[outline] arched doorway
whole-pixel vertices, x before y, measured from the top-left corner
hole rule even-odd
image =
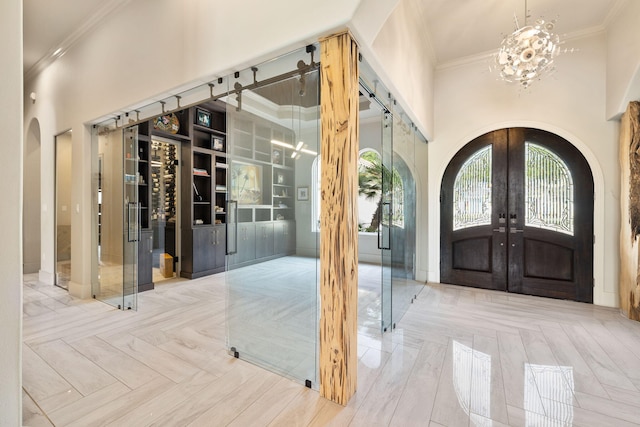
[[[542,130],[526,128],[511,128],[490,132],[475,139],[460,150],[447,166],[441,185],[441,282],[586,302],[593,302],[593,204],[594,186],[591,170],[582,154],[569,142],[558,136]]]
[[[36,273],[40,270],[41,236],[41,171],[41,136],[39,123],[37,119],[33,119],[30,123],[27,132],[25,140],[23,162],[23,274]]]

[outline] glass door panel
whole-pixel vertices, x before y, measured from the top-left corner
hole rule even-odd
[[[227,224],[226,303],[227,347],[233,355],[317,389],[318,309],[318,286],[319,276],[318,237],[309,191],[315,179],[312,170],[319,151],[319,72],[313,70],[225,97],[227,107],[228,219]],[[256,68],[259,82],[270,78],[267,69],[292,70],[300,60],[309,62],[307,52],[300,51]],[[252,84],[255,77],[251,70],[246,70],[227,79],[230,89]]]
[[[394,114],[393,141],[393,167],[392,180],[393,206],[391,217],[392,267],[392,323],[396,324],[403,316],[424,285],[414,280],[414,267],[416,240],[416,187],[412,172],[407,162],[412,162],[415,157],[415,132],[400,118],[398,114]]]
[[[392,307],[393,295],[392,288],[393,284],[392,269],[392,238],[391,234],[392,224],[392,215],[394,199],[393,190],[393,115],[387,111],[382,113],[382,151],[381,155],[382,159],[382,196],[380,214],[381,218],[379,223],[378,234],[378,246],[381,251],[381,283],[382,293],[381,297],[382,307],[382,330],[386,331],[393,327],[392,316]]]
[[[124,167],[123,133],[122,129],[113,129],[106,125],[94,127],[93,149],[99,162],[94,163],[95,172],[94,187],[98,198],[94,202],[94,234],[97,234],[95,247],[97,253],[95,257],[92,290],[93,297],[115,307],[122,308],[123,300],[123,242],[124,238],[123,207]]]
[[[138,249],[140,238],[140,224],[142,213],[139,197],[139,184],[142,178],[139,171],[138,126],[125,128],[123,133],[124,151],[124,207],[125,237],[123,241],[123,301],[122,308],[131,309],[137,309],[138,261]]]
[[[71,276],[71,216],[72,206],[71,202],[72,178],[72,131],[68,131],[55,137],[55,193],[56,213],[55,218],[56,222],[55,249],[56,262],[55,277],[55,285],[67,289]]]
[[[93,259],[92,292],[94,298],[120,309],[137,309],[137,273],[139,233],[141,210],[139,204],[138,179],[138,140],[136,127],[124,129],[107,126],[95,126],[93,135],[94,179],[94,209],[93,216],[95,252]]]

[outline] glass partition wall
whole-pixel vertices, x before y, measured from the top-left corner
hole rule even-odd
[[[226,290],[226,340],[229,353],[317,389],[318,385],[319,257],[320,118],[319,65],[314,62],[315,45],[219,79],[160,103],[137,108],[135,121],[129,116],[94,126],[93,142],[94,176],[94,244],[93,296],[121,309],[137,308],[137,292],[152,289],[157,281],[178,276],[193,279],[224,271]],[[392,329],[421,289],[414,280],[416,221],[415,148],[421,137],[394,102],[388,90],[378,80],[368,64],[362,62],[360,90],[361,148],[376,151],[379,160],[369,162],[368,171],[373,183],[374,198],[367,232],[360,234],[359,252],[368,244],[369,268],[360,270],[359,305],[359,332],[378,333]]]
[[[393,324],[399,321],[420,292],[425,284],[415,281],[415,273],[417,198],[416,184],[413,175],[416,144],[421,143],[418,133],[409,124],[402,120],[401,115],[397,113],[394,117],[393,136],[394,143],[393,162],[393,198],[394,202],[390,220],[391,242],[393,249],[391,264],[391,271],[393,283],[392,292],[392,312]]]
[[[315,66],[309,67],[309,58],[303,50],[229,77],[229,89],[233,93],[223,99],[227,106],[227,231],[227,345],[232,354],[315,388],[318,388],[317,373],[319,282],[318,232],[315,226],[310,190],[317,180],[312,165],[319,154],[319,71]],[[256,81],[267,80],[266,84],[251,84]]]
[[[379,290],[379,309],[380,329],[385,332],[393,328],[417,296],[423,285],[415,280],[416,220],[417,192],[413,172],[415,168],[415,145],[425,141],[409,121],[388,90],[379,80],[370,65],[362,61],[360,78],[361,93],[366,99],[361,99],[360,111],[361,123],[361,150],[373,144],[365,138],[372,133],[365,128],[373,128],[379,135],[380,164],[378,168],[379,182],[379,198],[377,233],[377,248],[379,252],[380,275]],[[367,251],[361,247],[366,244],[367,236],[360,233],[360,253]],[[375,312],[375,306],[370,304],[364,308],[371,312]],[[362,194],[362,182],[367,180],[360,176]],[[364,285],[360,284],[360,296]]]
[[[71,215],[72,207],[71,203],[72,163],[72,134],[70,130],[55,137],[55,203],[56,207],[55,212],[55,257],[56,261],[55,268],[55,285],[67,289],[71,278]]]
[[[92,135],[93,165],[93,208],[94,234],[92,238],[94,243],[92,278],[92,293],[95,298],[120,309],[137,309],[138,273],[138,255],[140,235],[140,220],[143,207],[139,199],[141,181],[140,168],[145,166],[145,161],[140,158],[138,142],[138,127],[120,128],[114,125],[94,126]]]

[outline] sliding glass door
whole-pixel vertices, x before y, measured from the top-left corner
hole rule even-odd
[[[227,289],[227,341],[230,352],[241,359],[247,360],[312,387],[317,388],[318,308],[318,278],[319,272],[317,219],[313,212],[310,190],[317,181],[313,165],[318,158],[319,142],[319,73],[316,67],[303,67],[298,61],[309,62],[308,54],[301,51],[256,68],[229,77],[229,88],[233,94],[223,99],[227,105],[227,177],[227,270],[225,274]],[[256,77],[259,81],[270,80],[268,84],[252,84]]]
[[[120,309],[137,309],[138,255],[140,236],[140,221],[142,208],[139,201],[140,165],[137,127],[121,128],[105,126],[95,126],[93,135],[94,165],[94,192],[94,247],[97,251],[94,255],[92,289],[93,297]]]
[[[139,156],[138,141],[138,126],[123,129],[124,156],[123,161],[124,177],[124,198],[123,203],[124,209],[123,218],[125,229],[123,240],[122,308],[131,309],[137,309],[138,261],[142,207],[140,203],[139,185],[141,181],[141,175],[139,171],[139,163],[142,161]]]
[[[416,184],[412,172],[415,156],[416,132],[396,114],[394,118],[393,137],[394,142],[393,161],[393,183],[392,187],[393,199],[393,204],[390,216],[390,238],[392,247],[394,248],[391,261],[393,286],[392,293],[392,321],[395,325],[402,317],[425,285],[415,280],[416,218],[417,199]]]
[[[378,248],[380,249],[381,265],[381,284],[382,320],[381,329],[386,331],[393,327],[392,308],[393,299],[392,248],[391,232],[392,226],[392,212],[394,200],[393,183],[393,116],[388,110],[382,112],[381,128],[382,134],[381,166],[380,170],[381,178],[381,196],[379,211],[380,219],[378,229]]]
[[[416,145],[420,140],[419,134],[393,99],[390,93],[383,85],[367,63],[363,61],[361,67],[360,86],[361,92],[360,109],[361,131],[360,147],[362,152],[368,150],[379,150],[380,162],[373,162],[366,168],[369,175],[375,171],[378,176],[374,178],[360,174],[360,195],[373,194],[379,199],[377,233],[378,262],[380,267],[379,302],[380,330],[384,332],[393,330],[424,285],[415,281],[416,220],[417,193],[413,173],[415,169]],[[370,252],[367,233],[360,233],[360,258],[369,261]],[[370,292],[372,285],[368,281],[359,285],[361,296]],[[375,306],[369,302],[365,307],[368,313],[373,312]],[[371,192],[373,181],[378,192]]]
[[[56,261],[55,268],[55,285],[67,290],[71,279],[71,229],[72,207],[71,201],[72,181],[72,132],[68,131],[55,137],[55,203],[56,207],[55,212],[55,257]]]

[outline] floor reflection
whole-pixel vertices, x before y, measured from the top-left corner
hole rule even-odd
[[[573,426],[573,415],[574,377],[572,367],[524,363],[524,405],[526,420],[526,427],[553,426]],[[453,345],[453,383],[458,402],[475,426],[488,427],[493,425],[491,418],[491,402],[492,360],[491,355],[481,352],[454,340]]]
[[[478,426],[491,426],[491,356],[473,349],[456,341],[453,341],[453,377],[454,387],[459,403],[466,413],[473,419],[475,418],[474,424]]]
[[[526,411],[527,426],[573,426],[573,396],[574,390],[573,367],[541,365],[526,363],[524,367],[525,383],[525,398],[524,407]]]

